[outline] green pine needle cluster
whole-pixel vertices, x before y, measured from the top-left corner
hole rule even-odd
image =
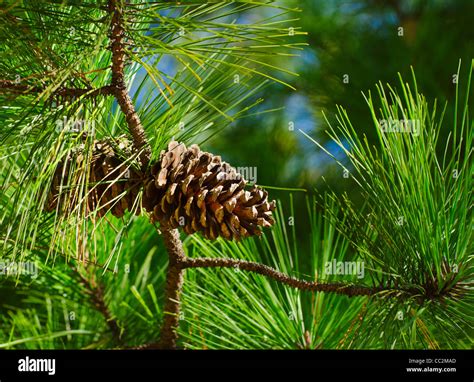
[[[378,140],[375,146],[359,133],[341,106],[336,125],[329,126],[328,135],[348,157],[340,164],[358,186],[365,205],[360,209],[348,196],[329,193],[306,197],[307,213],[296,217],[293,199],[279,201],[275,227],[259,239],[252,238],[241,242],[209,241],[196,234],[183,240],[186,254],[192,257],[223,257],[261,262],[289,275],[310,281],[361,283],[384,291],[369,297],[303,292],[239,269],[186,269],[179,329],[179,346],[188,349],[289,349],[472,348],[473,264],[472,204],[474,123],[468,109],[472,101],[471,77],[461,80],[463,92],[456,83],[455,115],[445,116],[444,109],[424,98],[413,75],[412,85],[400,79],[400,86],[378,85],[378,93],[365,96]],[[112,97],[93,96],[65,97],[64,89],[76,88],[91,91],[108,85],[111,78],[109,40],[110,15],[105,1],[7,1],[0,11],[0,72],[10,84],[25,86],[17,94],[0,93],[0,349],[82,349],[135,348],[158,341],[163,312],[167,254],[159,235],[145,216],[126,215],[123,219],[84,213],[89,188],[88,179],[80,179],[75,212],[68,217],[43,212],[47,195],[57,163],[82,142],[88,151],[94,139],[128,134],[126,121]],[[188,143],[202,143],[236,120],[262,112],[260,91],[273,81],[289,87],[287,70],[273,66],[271,56],[291,57],[303,48],[294,10],[266,1],[202,2],[130,2],[125,13],[127,83],[152,149],[153,160],[172,138]],[[327,263],[349,261],[364,263],[365,276],[327,274]],[[37,269],[36,275],[6,275],[6,265],[32,263]],[[381,127],[389,121],[410,121],[412,131],[392,133]],[[441,128],[451,131],[448,142],[438,141]],[[298,231],[309,232],[305,243],[299,242]],[[254,8],[260,9],[260,20],[248,15]],[[71,127],[77,120],[86,138]],[[130,158],[129,166],[137,166],[136,158]]]

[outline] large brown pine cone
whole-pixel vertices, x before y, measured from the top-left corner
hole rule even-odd
[[[117,217],[122,217],[125,211],[134,209],[138,214],[140,209],[136,200],[142,185],[143,179],[139,171],[134,170],[125,157],[130,158],[133,154],[130,142],[124,137],[120,137],[114,140],[110,139],[96,140],[92,143],[92,155],[87,162],[84,143],[74,150],[62,161],[57,166],[45,206],[45,210],[49,212],[56,210],[59,203],[59,212],[65,214],[70,214],[85,196],[87,201],[86,205],[87,209],[86,213],[97,210],[98,217],[110,212]],[[88,179],[86,190],[83,186],[84,179]]]
[[[187,148],[183,143],[171,142],[167,151],[162,151],[158,162],[151,166],[150,172],[144,184],[143,207],[152,214],[152,220],[162,222],[173,228],[183,228],[186,233],[191,234],[199,231],[207,238],[213,240],[220,236],[230,240],[236,240],[255,235],[261,235],[261,228],[273,225],[272,212],[275,208],[275,201],[267,202],[268,195],[266,191],[254,186],[249,190],[245,190],[246,182],[233,167],[222,161],[220,156],[201,151],[197,145]]]

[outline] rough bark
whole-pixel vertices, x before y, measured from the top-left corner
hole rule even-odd
[[[133,138],[134,146],[139,154],[141,163],[144,168],[147,166],[151,156],[151,150],[146,137],[144,129],[127,90],[124,73],[126,56],[124,46],[124,40],[125,33],[123,15],[120,1],[116,0],[109,1],[109,9],[112,14],[110,37],[112,56],[112,77],[111,84],[114,90],[115,97],[124,115],[130,132]]]
[[[360,285],[341,283],[322,283],[306,281],[294,278],[280,272],[275,269],[263,264],[253,262],[234,259],[220,258],[186,258],[183,267],[186,268],[232,268],[255,273],[271,278],[281,283],[297,289],[315,292],[328,292],[345,295],[350,297],[357,296],[370,296],[383,290],[383,288],[372,287]]]
[[[183,283],[184,272],[183,265],[185,260],[185,256],[179,234],[177,229],[168,230],[165,225],[162,229],[163,239],[168,252],[169,262],[166,280],[165,297],[164,316],[158,348],[168,349],[172,349],[176,348],[176,342],[178,337],[177,330],[179,325],[181,304],[180,299]]]

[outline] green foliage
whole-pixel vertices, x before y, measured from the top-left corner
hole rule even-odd
[[[2,347],[12,348],[111,348],[126,346],[131,347],[155,340],[162,316],[164,273],[167,265],[165,251],[158,241],[158,235],[146,222],[145,218],[133,218],[117,250],[115,227],[111,224],[95,237],[94,244],[102,249],[93,256],[88,252],[84,254],[82,259],[74,259],[68,265],[61,261],[55,264],[43,264],[44,260],[40,256],[30,257],[28,261],[38,266],[38,277],[31,277],[27,275],[2,277],[0,306],[2,311],[0,341]],[[97,298],[107,307],[109,318],[117,322],[119,335],[114,335]],[[114,251],[120,252],[120,260],[114,264],[108,264]]]
[[[187,272],[184,295],[184,321],[180,331],[184,346],[194,349],[204,348],[215,349],[294,349],[337,348],[348,347],[357,316],[364,307],[364,299],[318,293],[303,292],[281,285],[262,276],[245,273],[237,269],[192,269]],[[334,259],[342,261],[347,257],[348,243],[335,230],[328,217],[316,212],[314,200],[308,200],[308,219],[297,217],[294,226],[283,213],[283,206],[279,204],[276,227],[261,240],[247,240],[239,245],[220,240],[212,244],[197,236],[190,237],[187,243],[190,247],[190,256],[204,257],[228,257],[263,262],[286,274],[318,281],[334,281],[341,276],[324,274],[325,263]],[[311,226],[311,235],[304,249],[304,253],[300,253],[296,245],[295,231],[299,229],[299,220]],[[352,276],[344,276],[345,281],[358,281]],[[331,211],[337,214],[338,208],[331,203]]]
[[[395,88],[379,84],[376,96],[369,93],[366,99],[373,122],[369,139],[350,123],[347,111],[341,108],[327,135],[348,157],[341,165],[348,170],[365,204],[362,208],[350,197],[333,192],[306,199],[307,214],[294,204],[279,203],[276,226],[262,237],[237,243],[220,240],[210,242],[195,234],[183,242],[189,257],[226,257],[262,262],[292,276],[314,281],[359,283],[388,289],[369,298],[297,291],[260,276],[233,269],[187,269],[180,330],[180,346],[191,349],[318,348],[468,348],[472,346],[473,263],[472,216],[473,122],[469,112],[470,75],[464,100],[457,88],[453,119],[448,119],[421,95],[415,82]],[[0,72],[26,86],[22,92],[12,95],[0,91],[0,263],[28,262],[39,267],[38,277],[0,275],[0,348],[116,348],[133,347],[157,341],[163,312],[166,253],[157,233],[145,217],[128,214],[122,219],[85,212],[85,201],[91,189],[88,179],[64,179],[64,187],[77,186],[75,210],[69,217],[42,212],[55,167],[77,144],[85,142],[86,157],[93,140],[128,134],[127,124],[114,99],[105,97],[57,98],[56,90],[67,87],[93,89],[108,85],[111,77],[108,32],[110,17],[104,2],[48,1],[9,1],[0,13]],[[295,20],[287,17],[291,10],[266,1],[210,2],[132,2],[124,12],[128,60],[126,77],[155,158],[173,136],[185,142],[202,143],[238,119],[265,113],[259,94],[272,81],[286,86],[289,69],[279,70],[270,57],[287,59],[302,46],[287,32]],[[361,261],[365,266],[365,276],[361,281],[354,275],[327,275],[325,265],[332,261]],[[381,120],[414,121],[419,134],[381,132]],[[88,138],[72,133],[62,121],[81,121]],[[278,135],[284,153],[292,147],[285,135]],[[256,21],[252,10],[265,9]],[[324,141],[318,147],[329,153]],[[440,132],[450,131],[447,141]],[[133,156],[128,165],[138,166]]]
[[[63,187],[77,189],[73,214],[44,214],[43,208],[54,172],[59,162],[81,143],[85,144],[85,167],[89,166],[91,142],[95,139],[129,134],[126,123],[114,99],[99,96],[61,97],[57,92],[65,88],[95,89],[110,84],[111,74],[108,32],[111,18],[105,2],[12,1],[2,4],[1,23],[0,68],[7,82],[21,86],[21,91],[0,92],[1,113],[0,118],[0,259],[5,265],[14,262],[40,265],[40,275],[34,281],[24,277],[2,277],[1,285],[7,299],[1,299],[0,308],[2,314],[1,347],[56,348],[95,348],[138,345],[155,340],[161,319],[162,295],[166,258],[152,227],[142,218],[138,219],[129,214],[120,220],[109,216],[100,219],[85,210],[87,196],[93,187],[86,178],[73,175],[63,181]],[[271,81],[285,82],[269,74],[265,57],[272,55],[291,56],[291,50],[301,48],[291,41],[288,31],[288,10],[265,1],[221,3],[182,2],[172,3],[135,1],[127,5],[124,14],[128,58],[126,76],[141,119],[156,157],[173,136],[184,141],[202,141],[237,119],[249,114],[251,109],[262,102],[256,94]],[[246,23],[238,18],[248,17],[248,11],[261,6],[269,8],[269,16]],[[119,339],[111,331],[109,318],[115,320],[122,333]],[[111,310],[108,319],[96,297]],[[79,133],[87,133],[87,139],[73,130],[79,125]],[[130,158],[130,166],[136,165],[135,158]],[[295,27],[294,35],[301,34]]]
[[[435,157],[437,133],[441,123],[421,95],[402,82],[402,97],[390,87],[388,98],[381,86],[378,99],[366,98],[374,118],[374,127],[379,130],[380,147],[369,147],[350,125],[346,113],[341,109],[339,127],[352,148],[346,152],[357,171],[353,173],[367,201],[366,210],[355,210],[348,198],[340,200],[334,194],[324,202],[325,214],[317,213],[315,200],[308,201],[308,220],[311,233],[304,257],[300,256],[295,234],[302,219],[297,218],[293,226],[283,213],[283,205],[279,205],[276,227],[261,240],[251,239],[239,244],[222,240],[212,243],[198,236],[190,236],[185,243],[189,256],[229,257],[265,262],[288,274],[323,281],[339,281],[341,276],[324,276],[324,267],[327,261],[364,260],[371,284],[390,286],[401,295],[396,299],[389,295],[368,299],[300,292],[261,277],[234,270],[188,269],[185,285],[181,333],[183,346],[190,348],[441,348],[470,346],[469,327],[473,324],[469,306],[472,302],[472,293],[468,286],[472,279],[472,233],[459,228],[472,223],[472,178],[472,123],[468,121],[467,100],[459,121],[455,118],[451,153],[440,164]],[[122,255],[114,267],[116,274],[102,277],[111,309],[122,328],[123,341],[136,345],[153,338],[162,314],[159,303],[163,284],[164,260],[155,258],[163,250],[146,242],[156,240],[156,235],[149,236],[149,228],[136,219],[127,228],[126,239],[120,241]],[[15,342],[9,325],[3,325],[4,346],[96,347],[117,345],[105,334],[105,339],[96,333],[106,333],[105,323],[97,330],[97,313],[82,313],[88,319],[72,329],[60,314],[66,299],[46,297],[46,301],[27,302],[37,308],[28,310],[3,304],[8,310],[7,321],[21,331],[29,318],[38,323],[38,327],[30,328],[23,341]],[[383,119],[420,121],[420,135],[382,133],[374,105],[379,100]],[[111,223],[97,238],[94,262],[108,265],[117,243],[114,239],[115,229]],[[75,289],[77,284],[65,282],[69,275],[57,265],[28,287],[29,294],[54,279],[60,280],[61,290],[56,296],[63,296],[62,290]],[[418,294],[403,297],[405,287],[419,288]],[[79,311],[88,306],[85,300],[72,300]],[[84,336],[93,334],[90,343],[83,342]],[[458,264],[458,271],[449,265],[449,260]],[[347,212],[342,215],[338,204],[342,204]],[[330,133],[336,141],[335,129],[331,127]],[[437,225],[429,224],[430,219],[438,219]],[[397,224],[398,216],[405,216],[401,224]],[[453,179],[453,169],[460,169]],[[436,284],[437,290],[426,290]],[[438,293],[435,299],[427,293]],[[132,272],[125,272],[128,263]],[[339,140],[341,148],[347,147]]]
[[[347,155],[354,170],[352,174],[367,205],[360,210],[346,195],[331,194],[321,203],[324,207],[324,216],[310,213],[310,238],[303,244],[306,256],[298,256],[297,240],[280,211],[278,227],[273,230],[271,244],[266,236],[262,243],[250,241],[240,244],[221,242],[210,244],[196,236],[189,239],[197,256],[222,257],[228,256],[265,262],[288,274],[300,276],[299,266],[310,263],[309,278],[323,274],[326,261],[347,259],[363,261],[366,269],[365,284],[391,289],[367,300],[317,294],[311,298],[304,293],[281,286],[260,276],[248,275],[230,270],[193,270],[186,283],[185,303],[187,326],[182,326],[181,334],[186,345],[192,348],[293,348],[297,347],[350,348],[469,348],[472,341],[473,236],[468,227],[472,226],[473,123],[469,118],[470,77],[464,102],[459,101],[454,117],[446,122],[426,100],[418,91],[413,77],[415,90],[401,80],[399,90],[379,85],[377,98],[369,94],[367,101],[379,139],[378,145],[372,145],[353,128],[344,109],[340,108],[337,127],[330,127],[329,135]],[[412,128],[419,129],[418,133],[381,131],[381,121],[413,121]],[[452,126],[449,142],[437,142],[444,122]],[[445,157],[437,159],[438,144],[444,144]],[[334,206],[343,206],[343,216]]]
[[[417,333],[422,335],[422,347],[467,346],[470,341],[469,333],[472,328],[472,309],[467,308],[473,303],[472,287],[473,279],[473,239],[471,227],[473,223],[472,207],[473,141],[473,124],[468,112],[471,78],[469,75],[464,103],[456,98],[454,118],[448,121],[451,131],[447,141],[439,141],[444,112],[437,116],[436,103],[431,108],[417,89],[414,77],[414,91],[402,80],[398,91],[391,87],[378,85],[378,97],[366,97],[378,138],[378,145],[373,145],[353,127],[345,110],[340,107],[336,127],[331,126],[328,134],[346,154],[353,169],[351,173],[366,203],[364,209],[358,209],[347,196],[332,195],[333,200],[344,207],[347,219],[337,223],[338,230],[349,240],[366,265],[373,285],[394,287],[401,299],[399,303],[386,304],[384,308],[374,310],[372,319],[375,326],[383,322],[388,326],[381,335],[386,347],[417,347]],[[408,316],[392,328],[388,323],[400,312],[400,317]],[[362,347],[370,344],[371,335],[363,335]],[[438,159],[439,144],[443,146],[444,156]]]
[[[19,256],[22,260],[43,236],[50,239],[48,256],[64,252],[70,257],[77,257],[79,236],[86,243],[90,231],[100,230],[106,219],[91,222],[85,211],[87,196],[93,188],[85,178],[72,177],[63,181],[64,189],[73,186],[77,192],[75,213],[67,218],[43,217],[41,213],[56,165],[84,138],[70,130],[75,126],[87,134],[86,150],[94,139],[129,134],[126,122],[116,103],[110,98],[86,96],[67,100],[55,98],[55,91],[64,87],[98,88],[109,84],[111,76],[108,30],[111,17],[104,2],[82,2],[79,9],[74,1],[63,3],[44,0],[39,2],[12,2],[1,15],[3,36],[0,56],[1,68],[8,80],[17,82],[30,90],[40,87],[40,92],[23,91],[13,96],[0,92],[0,103],[6,109],[0,116],[1,169],[0,181],[4,203],[0,211],[0,219],[2,252],[13,259]],[[246,114],[262,101],[255,96],[270,81],[282,81],[267,73],[269,66],[263,60],[270,55],[291,55],[292,50],[301,49],[298,43],[293,43],[288,32],[288,9],[262,1],[202,4],[194,2],[167,3],[157,2],[142,3],[136,0],[123,9],[127,44],[127,79],[134,94],[134,101],[156,158],[172,137],[185,142],[200,142]],[[242,19],[250,10],[262,6],[270,10],[272,14],[246,24]],[[17,23],[21,23],[27,34],[19,37]],[[178,71],[170,74],[172,65],[166,59],[172,60]],[[130,158],[129,166],[137,166],[135,158]],[[89,166],[91,155],[82,165]],[[295,27],[294,36],[302,33]]]

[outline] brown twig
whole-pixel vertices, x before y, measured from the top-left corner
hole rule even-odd
[[[105,302],[104,289],[102,285],[98,285],[94,290],[95,293],[92,295],[93,299],[92,300],[97,310],[103,315],[106,322],[112,334],[114,339],[116,343],[121,343],[121,331],[116,320],[112,316]]]
[[[71,88],[61,87],[53,92],[53,96],[58,96],[70,98],[77,98],[85,96],[88,97],[94,97],[100,95],[114,95],[113,86],[104,86],[99,88]],[[47,89],[43,87],[18,83],[15,81],[0,79],[0,93],[27,94],[41,94]]]
[[[141,163],[143,168],[147,168],[151,155],[151,148],[146,138],[144,129],[127,90],[124,71],[126,57],[123,40],[125,33],[122,9],[118,0],[109,0],[108,7],[109,11],[112,15],[110,36],[112,55],[112,80],[111,85],[114,90],[114,95],[124,115],[136,149],[140,154]],[[166,281],[165,298],[165,315],[160,334],[160,342],[149,347],[176,348],[177,330],[179,322],[180,297],[183,281],[183,274],[182,263],[184,259],[184,253],[182,243],[179,237],[179,232],[175,229],[167,229],[166,222],[162,222],[161,230],[168,253],[169,262]]]
[[[93,305],[96,310],[101,313],[105,320],[109,328],[113,338],[115,342],[119,344],[122,342],[121,337],[121,331],[119,326],[117,322],[113,317],[105,301],[104,289],[103,285],[95,283],[85,277],[78,271],[76,271],[77,276],[78,275],[81,282],[84,286],[91,299]]]
[[[162,233],[165,244],[168,251],[169,262],[166,279],[165,298],[165,303],[164,310],[165,314],[161,330],[160,342],[158,344],[158,348],[168,349],[172,349],[176,347],[177,335],[177,329],[179,325],[181,304],[180,299],[183,283],[184,270],[183,266],[186,260],[181,241],[179,237],[179,233],[177,229],[165,229],[162,224]]]
[[[146,138],[145,132],[126,87],[124,70],[126,57],[123,39],[125,34],[125,30],[123,24],[123,15],[119,0],[109,0],[109,10],[112,15],[110,36],[112,55],[112,85],[117,102],[125,116],[128,127],[133,139],[135,149],[140,153],[140,157],[141,163],[144,168],[147,166],[151,156],[151,149]]]
[[[342,283],[323,283],[306,281],[294,278],[280,272],[275,269],[263,264],[247,261],[234,259],[220,258],[186,258],[183,264],[183,268],[232,268],[259,274],[275,280],[281,283],[297,289],[315,292],[327,292],[345,295],[350,297],[357,296],[370,296],[375,294],[384,290],[383,288],[352,284]]]
[[[160,337],[159,341],[140,345],[131,348],[136,350],[157,349],[175,349],[178,337],[177,330],[179,325],[181,304],[180,299],[183,283],[184,269],[183,265],[185,264],[186,260],[178,230],[174,229],[163,229],[167,226],[162,222],[161,231],[168,253],[169,261],[166,279],[165,296],[164,317],[160,333]]]

